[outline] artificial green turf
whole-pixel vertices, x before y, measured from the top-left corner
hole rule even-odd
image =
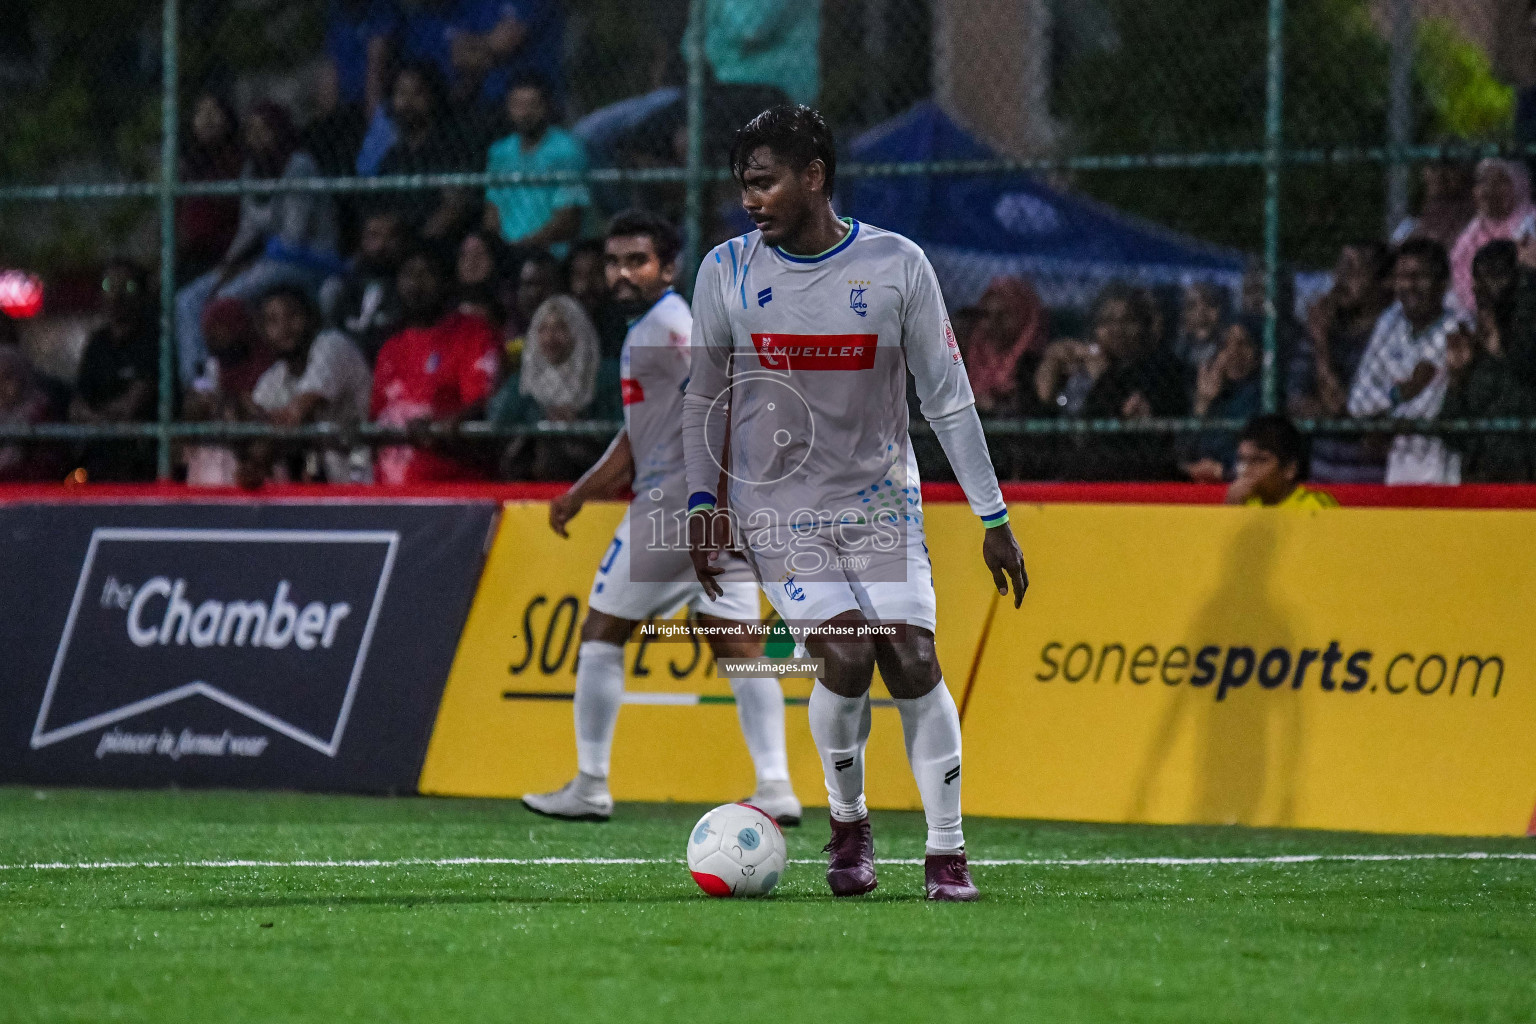
[[[1530,1021],[1536,1018],[1536,861],[1460,860],[1193,866],[1008,866],[976,869],[983,903],[937,906],[920,901],[921,867],[884,865],[878,892],[856,901],[832,901],[816,865],[793,865],[770,901],[716,901],[699,894],[680,864],[635,865],[32,869],[0,869],[0,1021],[455,1021],[997,1021]],[[608,825],[560,824],[529,815],[513,802],[323,797],[274,794],[0,790],[0,866],[45,862],[591,856],[679,858],[699,806],[624,805]],[[1207,828],[1122,827],[970,819],[966,830],[973,858],[1070,858],[1536,850],[1536,843]],[[921,856],[921,817],[875,812],[881,856]],[[816,819],[788,836],[791,858],[818,858],[826,827]]]

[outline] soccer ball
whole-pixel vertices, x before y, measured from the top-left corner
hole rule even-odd
[[[786,865],[786,845],[782,832],[774,819],[755,807],[742,803],[732,803],[715,808],[701,818],[690,833],[687,849],[687,863],[693,878],[704,892],[714,897],[746,897],[767,895],[777,885]]]

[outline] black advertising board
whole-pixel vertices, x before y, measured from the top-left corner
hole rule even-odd
[[[414,792],[449,668],[476,587],[497,508],[493,502],[398,502],[0,505],[0,782],[124,786],[182,785],[376,792]]]

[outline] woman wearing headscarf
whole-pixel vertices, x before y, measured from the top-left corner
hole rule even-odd
[[[597,329],[580,303],[569,295],[556,295],[544,301],[535,311],[529,327],[520,370],[508,380],[492,404],[491,420],[502,425],[573,421],[590,418],[615,419],[619,413],[612,407],[619,392],[618,381],[605,379]],[[503,475],[538,480],[573,480],[599,456],[602,444],[589,438],[540,437],[515,439],[503,459]]]
[[[1507,240],[1520,244],[1536,235],[1536,207],[1532,204],[1530,172],[1521,161],[1489,158],[1478,163],[1473,191],[1477,214],[1462,232],[1450,254],[1452,292],[1458,309],[1469,314],[1476,310],[1472,265],[1477,252],[1492,241]]]
[[[1021,415],[1026,409],[1031,395],[1034,371],[1048,334],[1046,309],[1035,289],[1024,280],[1011,276],[997,276],[992,279],[977,304],[979,317],[971,333],[965,356],[966,366],[978,413],[985,416]]]
[[[279,285],[296,285],[313,293],[326,275],[345,269],[337,256],[337,223],[333,200],[323,193],[293,191],[246,195],[241,199],[239,225],[234,238],[216,268],[177,292],[177,336],[181,382],[187,386],[201,371],[208,355],[200,324],[204,306],[215,297],[224,296],[252,300]],[[253,106],[244,119],[243,132],[247,158],[241,179],[301,179],[321,174],[313,156],[299,148],[299,136],[287,111],[277,103],[263,102]]]

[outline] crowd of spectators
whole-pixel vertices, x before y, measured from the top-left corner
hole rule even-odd
[[[1518,161],[1487,159],[1472,167],[1440,162],[1422,168],[1422,206],[1384,241],[1364,240],[1341,247],[1328,287],[1293,321],[1290,294],[1278,295],[1276,380],[1279,409],[1300,420],[1522,418],[1536,415],[1536,214],[1527,167]],[[1186,416],[1244,422],[1263,410],[1263,278],[1255,270],[1235,295],[1213,282],[1195,281],[1176,291],[1111,282],[1104,287],[1081,325],[1067,311],[1056,331],[1029,282],[1005,276],[992,281],[974,306],[954,311],[954,321],[982,416],[1101,420],[1111,433],[1066,432],[994,436],[993,457],[1002,475],[1022,479],[1234,481],[1238,446],[1231,430],[1114,432],[1114,424]],[[1530,433],[1362,434],[1356,431],[1316,435],[1311,446],[1311,478],[1326,482],[1433,483],[1536,480],[1536,440]],[[942,475],[945,467],[929,453],[925,472]]]
[[[183,180],[276,179],[278,187],[242,196],[184,196],[176,209],[175,412],[184,421],[333,425],[336,437],[312,444],[188,443],[177,448],[177,472],[197,486],[291,480],[399,484],[462,479],[573,479],[600,453],[603,439],[548,435],[502,444],[454,440],[451,428],[470,419],[508,425],[619,418],[617,371],[627,312],[609,298],[595,227],[604,204],[581,182],[327,192],[280,185],[313,176],[584,171],[590,160],[582,140],[561,124],[563,15],[558,0],[332,0],[327,10],[326,73],[305,125],[272,100],[237,109],[214,88],[189,103],[180,171]],[[1274,368],[1280,410],[1298,419],[1524,417],[1536,411],[1536,209],[1525,164],[1493,158],[1472,166],[1446,161],[1422,167],[1419,210],[1382,239],[1344,245],[1327,288],[1296,318],[1283,274]],[[1028,280],[1000,276],[952,319],[983,418],[1098,421],[1101,431],[992,432],[992,457],[1003,479],[1234,481],[1239,451],[1234,431],[1114,429],[1182,416],[1244,422],[1264,411],[1264,281],[1257,269],[1232,290],[1210,281],[1155,287],[1108,281],[1086,313],[1048,309]],[[121,260],[104,268],[100,326],[90,336],[73,383],[39,377],[0,330],[0,423],[153,421],[160,405],[157,296],[144,269]],[[711,108],[816,96],[817,66],[786,57],[815,47],[816,5],[808,0],[709,0],[705,19]],[[1536,479],[1536,447],[1525,433],[1363,434],[1354,431],[1312,438],[1313,478],[1334,483]],[[155,473],[155,443],[151,437],[74,446],[0,445],[0,479],[146,480]],[[646,111],[629,125],[663,163],[679,152],[666,89],[614,106]],[[348,433],[366,421],[401,429],[411,442],[370,449]],[[948,472],[934,445],[918,443],[926,477]]]

